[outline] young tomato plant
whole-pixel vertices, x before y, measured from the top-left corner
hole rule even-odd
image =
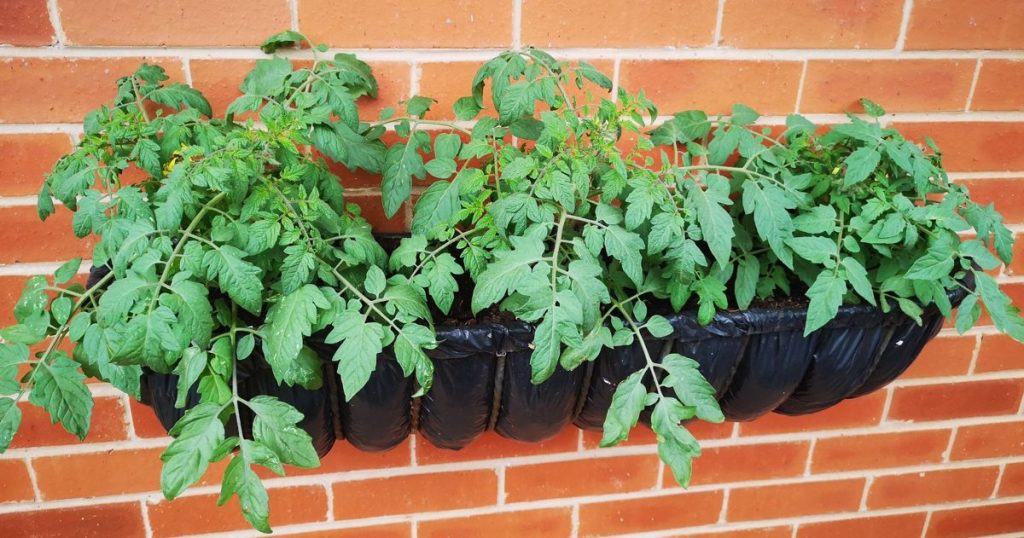
[[[621,383],[605,424],[604,446],[624,441],[645,407],[653,405],[652,425],[658,435],[659,451],[682,484],[689,482],[692,457],[699,455],[700,447],[681,422],[695,417],[716,422],[724,420],[712,389],[692,360],[675,354],[662,358],[648,341],[675,332],[665,317],[647,310],[652,299],[667,297],[664,276],[644,269],[650,266],[650,212],[633,204],[638,187],[660,178],[645,165],[644,151],[652,146],[641,137],[656,109],[644,96],[619,92],[615,101],[610,98],[611,80],[588,63],[565,64],[536,49],[506,53],[484,64],[474,80],[472,95],[458,100],[454,110],[461,120],[477,119],[472,128],[427,119],[431,101],[416,97],[409,102],[406,117],[389,119],[403,139],[388,149],[388,156],[403,165],[384,169],[385,209],[394,209],[407,200],[413,178],[435,178],[416,201],[413,232],[391,256],[391,269],[404,271],[446,315],[464,271],[473,280],[471,311],[474,316],[495,307],[535,326],[531,363],[533,383],[544,383],[559,367],[570,370],[596,358],[602,349],[633,346],[645,357],[646,366]],[[481,116],[488,86],[496,114]],[[655,237],[655,255],[666,247]],[[638,138],[642,143],[629,145],[625,137]]]
[[[310,67],[297,67],[282,57],[260,60],[241,86],[244,95],[228,107],[226,119],[215,119],[204,96],[181,84],[166,85],[163,69],[148,64],[118,81],[115,102],[87,115],[82,142],[56,164],[39,194],[39,213],[43,219],[56,211],[54,199],[74,212],[73,227],[78,237],[98,236],[92,262],[102,276],[89,288],[70,282],[82,260],[74,260],[57,271],[52,284],[44,277],[31,278],[15,309],[17,324],[0,331],[0,449],[7,449],[22,417],[17,402],[25,395],[75,436],[86,436],[93,402],[82,373],[104,380],[138,398],[142,369],[177,375],[178,407],[184,407],[190,391],[197,391],[200,399],[169,432],[175,438],[163,455],[162,490],[170,500],[203,477],[209,464],[228,457],[219,503],[237,494],[245,517],[259,530],[269,531],[267,493],[252,467],[259,464],[281,475],[285,464],[311,468],[320,464],[309,435],[296,425],[304,416],[288,403],[267,394],[246,399],[238,393],[238,371],[241,361],[266,361],[279,383],[316,389],[323,382],[321,361],[305,342],[311,334],[324,331],[327,343],[340,343],[334,357],[348,399],[366,383],[382,347],[392,345],[406,375],[415,374],[423,390],[429,389],[432,369],[424,350],[435,346],[426,305],[415,288],[403,279],[385,277],[386,256],[356,206],[347,203],[339,180],[313,149],[353,168],[379,172],[386,156],[379,129],[360,121],[356,100],[376,94],[377,86],[368,66],[351,55],[339,54],[332,59],[316,58]],[[268,39],[266,50],[305,41],[299,33],[287,32]],[[263,125],[233,120],[239,113],[253,113]],[[242,428],[242,407],[255,417],[250,428]],[[44,348],[32,355],[30,345]]]

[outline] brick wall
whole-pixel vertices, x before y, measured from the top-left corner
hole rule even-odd
[[[253,46],[273,31],[293,27],[338,49],[358,49],[381,77],[382,98],[365,104],[368,111],[417,93],[438,97],[446,105],[465,92],[477,65],[501,49],[528,43],[548,48],[559,57],[589,59],[625,88],[646,88],[663,110],[697,107],[720,113],[738,99],[778,121],[795,109],[819,121],[837,120],[864,95],[897,113],[888,120],[917,137],[930,133],[946,151],[954,178],[968,183],[978,199],[995,202],[1020,234],[1024,228],[1024,2],[997,0],[638,0],[623,3],[586,0],[310,0],[0,0],[0,58],[0,322],[9,323],[11,307],[27,274],[51,271],[64,259],[89,252],[89,245],[73,240],[66,211],[43,224],[34,216],[34,193],[46,168],[77,139],[83,114],[111,97],[111,82],[143,60],[162,64],[172,76],[202,89],[221,112],[258,52]],[[696,427],[706,449],[689,492],[675,487],[655,455],[651,433],[638,431],[626,446],[598,451],[597,436],[571,429],[539,445],[519,445],[488,434],[460,453],[439,450],[414,437],[389,453],[365,455],[340,442],[318,470],[270,480],[272,519],[278,533],[357,537],[510,536],[582,536],[650,532],[690,536],[955,536],[1024,532],[1024,348],[984,326],[960,337],[947,329],[895,385],[803,419],[771,415],[750,423]],[[171,505],[158,494],[159,453],[168,441],[149,411],[104,385],[94,384],[97,404],[91,438],[83,445],[50,424],[39,410],[29,407],[15,447],[0,458],[0,535],[72,533],[76,536],[162,536],[246,529],[236,509],[215,509],[219,466],[205,483]],[[1024,245],[1021,241],[1016,263],[1000,272],[1001,281],[1024,305]],[[381,214],[372,176],[346,179],[372,216]],[[401,215],[381,228],[402,229],[409,215]]]

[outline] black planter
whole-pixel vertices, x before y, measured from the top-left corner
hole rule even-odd
[[[522,322],[441,326],[437,335],[439,347],[430,353],[435,363],[434,387],[422,398],[413,402],[414,382],[405,377],[388,349],[378,357],[378,366],[365,387],[347,403],[342,397],[334,363],[329,362],[335,349],[321,342],[308,342],[324,360],[324,386],[316,390],[279,386],[257,348],[250,359],[239,363],[239,390],[243,397],[270,394],[295,406],[306,418],[299,424],[311,435],[319,455],[328,453],[336,439],[345,438],[362,451],[385,451],[399,444],[415,429],[435,446],[458,450],[490,428],[510,439],[533,442],[552,437],[570,423],[587,430],[600,430],[617,384],[646,363],[639,344],[602,352],[596,360],[570,372],[560,369],[540,386],[530,383],[530,359],[533,328]],[[720,312],[709,325],[701,326],[691,311],[666,316],[675,330],[666,338],[648,338],[645,344],[659,359],[671,351],[698,360],[702,372],[716,390],[724,415],[731,420],[751,420],[772,411],[788,415],[810,414],[884,387],[907,369],[942,326],[944,318],[934,305],[924,309],[921,325],[899,312],[886,313],[867,305],[843,306],[835,320],[807,336],[802,335],[807,311],[799,308],[755,309]],[[169,429],[185,412],[175,407],[177,376],[145,371],[143,376],[142,401],[152,407],[164,427]],[[959,288],[948,297],[957,306],[966,293]],[[105,272],[105,268],[93,268],[89,281],[94,284]],[[199,400],[194,388],[186,401],[192,406]],[[250,427],[252,416],[242,416],[243,429]],[[232,421],[228,426],[230,436],[236,430]]]
[[[510,439],[533,442],[549,438],[571,423],[583,429],[600,430],[617,383],[645,364],[639,344],[602,352],[598,359],[571,372],[560,370],[540,386],[530,383],[531,326],[516,322],[442,327],[438,331],[439,348],[430,353],[435,361],[435,384],[426,396],[413,403],[414,381],[403,376],[392,355],[381,353],[377,369],[364,389],[348,403],[341,396],[329,359],[333,352],[329,345],[312,344],[325,359],[325,386],[315,391],[278,386],[259,354],[240,364],[240,391],[246,396],[271,393],[295,406],[307,416],[301,426],[311,434],[321,455],[326,454],[336,438],[344,437],[361,450],[382,451],[398,445],[415,429],[434,446],[459,450],[489,428]],[[725,416],[731,420],[751,420],[771,411],[789,415],[813,413],[885,386],[904,371],[942,327],[943,317],[933,306],[926,309],[921,326],[898,311],[885,314],[870,306],[847,306],[827,326],[804,337],[805,309],[756,309],[718,314],[710,325],[700,326],[691,312],[667,316],[676,331],[665,338],[648,338],[645,345],[660,357],[674,351],[696,359],[716,390]],[[176,377],[148,372],[144,381],[145,400],[153,407],[164,426],[170,428],[184,411],[174,408]],[[962,298],[962,292],[950,295],[956,305]],[[243,426],[252,419],[243,416]]]

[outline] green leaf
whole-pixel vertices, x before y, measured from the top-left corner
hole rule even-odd
[[[1020,342],[1024,342],[1024,322],[1017,307],[1013,305],[1012,300],[1000,289],[998,284],[993,277],[981,271],[973,271],[978,291],[997,329]]]
[[[461,121],[469,121],[476,117],[482,109],[476,102],[474,97],[460,97],[453,105],[453,109],[457,119]]]
[[[243,454],[232,458],[225,471],[217,506],[223,506],[233,495],[237,495],[242,513],[246,520],[256,529],[264,533],[270,533],[271,529],[268,522],[269,514],[269,496],[259,477],[252,469],[248,461],[249,454],[255,450],[249,442],[242,440]]]
[[[742,126],[753,124],[760,116],[760,114],[751,108],[745,105],[737,103],[733,105],[730,120],[731,123],[735,125]]]
[[[649,333],[656,338],[661,338],[666,337],[674,332],[674,329],[669,321],[661,315],[655,315],[650,317],[645,326]]]
[[[304,241],[285,247],[285,257],[282,262],[281,269],[281,293],[290,294],[304,285],[310,283],[313,272],[316,265],[315,255],[310,251],[308,246]]]
[[[863,267],[856,259],[849,257],[843,257],[841,264],[846,270],[846,278],[854,289],[856,293],[866,300],[872,305],[876,305],[873,287],[868,277],[867,272]]]
[[[204,254],[203,263],[207,270],[208,278],[217,278],[219,286],[230,298],[247,311],[255,315],[259,315],[262,309],[262,298],[263,286],[260,268],[242,259],[248,254],[244,251],[229,245],[220,245],[220,248],[209,250]]]
[[[385,335],[384,327],[380,323],[366,321],[365,315],[351,311],[345,311],[334,321],[332,330],[324,340],[330,344],[341,342],[332,359],[338,363],[338,373],[341,378],[346,401],[350,401],[365,385],[376,367],[378,355],[382,352]]]
[[[292,72],[292,63],[285,58],[275,57],[271,59],[257,60],[254,68],[246,77],[241,85],[241,89],[244,93],[264,97],[269,97],[283,90],[285,81]]]
[[[88,432],[91,420],[93,401],[91,394],[85,383],[85,376],[80,372],[78,364],[71,360],[62,352],[58,352],[51,363],[41,362],[36,364],[32,389],[29,395],[29,402],[47,410],[53,423],[61,423],[65,430],[83,440]]]
[[[531,88],[530,82],[523,80],[515,83],[507,87],[498,100],[499,122],[503,125],[508,125],[521,117],[532,113],[535,101]]]
[[[224,440],[224,426],[219,413],[224,409],[221,405],[210,403],[201,403],[187,411],[170,432],[175,438],[160,457],[164,463],[161,475],[161,488],[168,501],[177,497],[190,486],[194,484],[203,476],[216,449]]]
[[[422,157],[413,144],[398,143],[388,148],[385,158],[383,170],[382,195],[382,200],[386,215],[389,219],[394,215],[405,201],[410,197],[413,177],[422,179],[426,171]]]
[[[265,53],[270,54],[281,48],[299,46],[307,39],[301,33],[294,31],[288,30],[280,32],[269,37],[260,45],[260,49]]]
[[[459,190],[464,173],[460,173],[453,181],[439,181],[432,184],[421,194],[416,204],[412,224],[412,231],[417,234],[427,234],[439,225],[451,223],[460,207]]]
[[[282,462],[304,468],[319,468],[320,460],[313,446],[311,436],[298,425],[304,418],[303,414],[289,404],[281,401],[272,396],[256,396],[248,401],[248,406],[255,414],[252,431],[254,439],[275,453]]]
[[[755,256],[749,255],[745,255],[739,258],[736,270],[735,291],[737,306],[741,309],[745,309],[749,307],[756,293],[757,285],[760,274],[760,260]]]
[[[954,251],[942,248],[930,248],[926,254],[915,261],[907,271],[904,277],[909,279],[930,280],[934,280],[947,277],[951,274],[954,264]]]
[[[541,259],[544,249],[544,244],[535,237],[512,237],[511,241],[515,248],[511,251],[496,253],[496,259],[478,276],[472,299],[472,311],[476,314],[498,301],[517,287],[529,273],[530,266]]]
[[[290,384],[305,384],[311,381],[310,374],[305,368],[300,368],[295,360],[303,348],[304,338],[310,336],[313,326],[317,319],[320,310],[327,310],[331,305],[320,289],[312,284],[306,284],[294,292],[283,297],[268,310],[266,325],[260,331],[267,336],[262,341],[265,356],[273,371],[278,382],[286,382]]]
[[[981,315],[981,307],[978,301],[978,295],[974,294],[969,294],[964,299],[959,306],[956,317],[956,328],[958,333],[962,334],[974,326],[977,322]]]
[[[64,284],[71,280],[77,273],[82,261],[82,257],[77,257],[61,265],[54,273],[55,281],[58,284]]]
[[[5,452],[9,447],[16,432],[19,429],[23,413],[12,398],[0,398],[0,453]]]
[[[791,247],[796,254],[802,258],[816,264],[822,264],[831,259],[835,258],[838,253],[838,247],[834,240],[824,237],[804,236],[787,239],[786,244]]]
[[[692,474],[692,459],[701,453],[699,443],[681,423],[693,416],[692,408],[686,407],[674,398],[661,398],[657,403],[652,414],[652,428],[657,436],[659,456],[672,471],[676,482],[683,487],[688,487]]]
[[[638,286],[642,284],[644,275],[641,252],[644,248],[643,239],[636,233],[627,231],[620,226],[609,226],[605,229],[604,244],[606,252],[613,258],[620,262],[623,270],[630,279]]]
[[[862,147],[852,152],[845,160],[846,170],[843,187],[848,188],[865,180],[873,173],[878,166],[880,161],[881,155],[876,149],[867,147]]]
[[[846,281],[836,275],[831,271],[827,270],[821,272],[808,290],[806,295],[810,299],[804,331],[805,336],[825,325],[835,317],[847,290]]]
[[[436,101],[435,99],[416,95],[411,97],[406,104],[407,113],[412,116],[422,117]]]
[[[386,284],[386,278],[382,270],[376,266],[370,266],[367,271],[364,281],[364,288],[366,292],[373,296],[378,296],[384,291]]]
[[[601,72],[592,65],[584,61],[578,61],[578,67],[579,73],[585,78],[602,88],[610,91],[613,86],[612,81],[605,74]]]
[[[880,106],[874,102],[870,100],[865,98],[861,98],[860,103],[865,111],[869,116],[877,118],[885,115],[886,111]]]
[[[603,436],[600,442],[600,446],[605,447],[613,446],[627,439],[630,431],[637,423],[641,412],[645,406],[645,400],[647,392],[642,382],[646,369],[641,369],[631,374],[618,384],[615,391],[603,425]]]
[[[664,386],[672,387],[677,398],[686,405],[694,408],[697,417],[708,422],[719,423],[723,422],[725,418],[718,404],[715,390],[699,370],[699,362],[675,353],[671,353],[662,359],[662,365],[666,370],[668,374],[662,382]]]
[[[181,409],[185,407],[190,389],[194,386],[203,372],[206,368],[208,361],[208,355],[205,351],[195,347],[190,347],[185,350],[180,361],[175,369],[175,373],[178,377],[177,384],[177,396],[175,404],[176,408]]]
[[[723,266],[729,263],[732,244],[732,240],[735,236],[732,219],[724,206],[732,203],[729,197],[729,186],[728,181],[720,176],[712,174],[705,176],[706,190],[694,183],[687,183],[688,189],[688,201],[696,208],[698,221],[704,238],[717,262]]]

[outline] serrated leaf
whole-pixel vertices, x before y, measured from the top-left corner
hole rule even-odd
[[[847,289],[845,280],[837,276],[830,269],[821,272],[808,290],[806,294],[810,301],[804,331],[805,336],[825,325],[835,317],[841,304]]]
[[[856,293],[866,300],[872,305],[876,305],[873,287],[864,268],[856,259],[849,257],[844,257],[841,263],[846,271],[846,278],[854,289]]]
[[[83,440],[88,432],[92,416],[93,400],[90,392],[85,383],[85,375],[79,371],[79,366],[62,352],[58,352],[51,363],[42,362],[36,363],[32,389],[29,396],[29,402],[46,410],[54,424],[59,423],[70,433]]]
[[[699,443],[681,423],[693,416],[692,408],[686,407],[674,398],[662,398],[656,403],[652,416],[652,428],[657,435],[659,457],[669,466],[677,483],[683,487],[688,487],[692,474],[692,459],[701,453]]]
[[[268,310],[266,325],[260,331],[267,336],[262,341],[265,356],[279,382],[286,382],[290,384],[304,384],[310,381],[309,372],[295,361],[303,347],[304,339],[311,334],[312,328],[318,317],[319,311],[328,309],[331,305],[320,289],[312,284],[306,284],[294,292],[283,297]]]
[[[311,436],[298,425],[304,418],[303,414],[291,405],[271,396],[256,396],[248,401],[248,406],[255,414],[253,425],[253,438],[275,453],[282,462],[304,468],[317,468],[320,464],[320,460],[313,446]]]
[[[58,284],[63,284],[71,280],[77,273],[81,265],[82,259],[81,257],[77,257],[70,260],[61,265],[54,273],[55,281]]]
[[[22,412],[13,399],[4,397],[0,399],[0,453],[5,452],[9,447],[15,434],[20,427],[22,416]]]
[[[683,404],[694,408],[697,417],[708,422],[719,423],[725,420],[716,398],[716,392],[700,371],[698,361],[674,353],[668,355],[662,359],[662,365],[669,375],[661,382],[665,386],[672,387],[676,396]]]
[[[643,409],[647,391],[642,382],[646,370],[639,370],[632,373],[619,383],[613,395],[612,400],[603,425],[603,435],[599,446],[606,447],[613,446],[627,439],[631,430],[636,424]]]
[[[219,416],[223,406],[211,403],[201,403],[187,411],[171,430],[171,435],[176,437],[162,454],[161,459],[164,463],[161,473],[161,488],[166,498],[172,500],[180,495],[185,489],[194,484],[203,476],[216,449],[224,440],[224,426]]]
[[[852,152],[845,160],[846,170],[843,186],[847,188],[860,183],[870,177],[878,166],[881,158],[880,153],[875,149],[867,147],[862,147]]]

